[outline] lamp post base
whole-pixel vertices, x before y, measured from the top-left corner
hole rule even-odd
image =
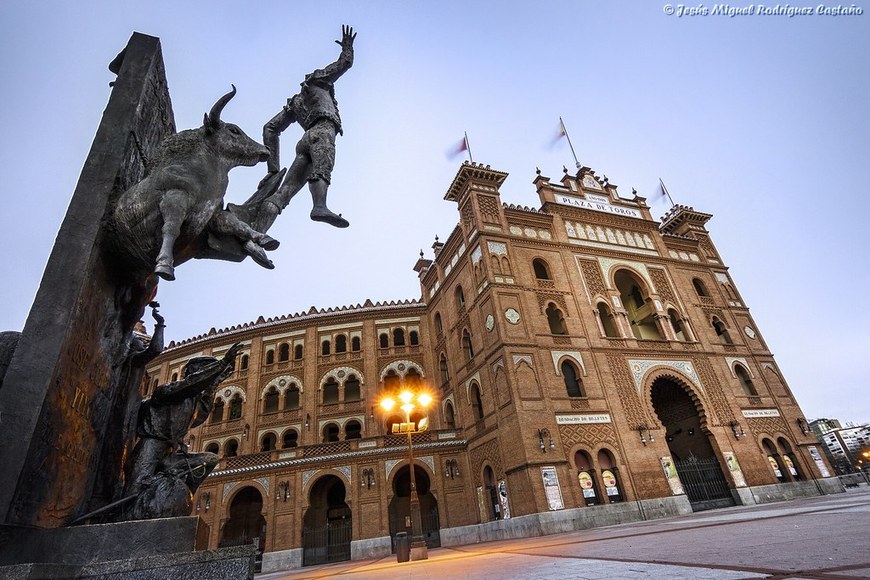
[[[410,551],[410,561],[424,560],[428,559],[428,549],[424,540],[420,540],[418,541],[412,541]]]

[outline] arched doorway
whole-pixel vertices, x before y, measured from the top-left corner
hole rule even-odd
[[[352,516],[350,508],[346,503],[346,488],[342,480],[334,475],[326,475],[317,480],[311,487],[309,502],[310,506],[303,517],[303,566],[316,565],[349,560],[352,535]]]
[[[266,520],[262,514],[263,498],[259,490],[254,487],[249,486],[240,490],[231,501],[229,512],[229,518],[224,526],[219,544],[221,548],[231,546],[246,545],[256,542],[258,547],[257,561],[258,565],[265,547]]]
[[[486,466],[483,473],[483,477],[487,509],[487,515],[490,521],[501,519],[501,513],[497,489],[497,484],[494,472],[490,466]]]
[[[685,387],[669,377],[659,377],[652,383],[651,396],[653,407],[665,430],[666,441],[680,480],[694,511],[734,505],[734,500],[717,457],[706,433],[702,426],[702,417],[696,404]]]
[[[422,467],[415,465],[415,476],[417,493],[420,505],[421,525],[424,538],[428,549],[440,547],[440,521],[437,500],[431,492],[430,478]],[[405,532],[411,535],[410,502],[410,468],[406,465],[399,469],[393,480],[393,490],[394,494],[389,505],[389,521],[393,552],[395,552],[395,535],[400,532]]]

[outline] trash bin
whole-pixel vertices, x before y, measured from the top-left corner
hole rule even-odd
[[[395,543],[397,562],[408,562],[410,559],[410,536],[405,532],[398,532],[395,536]]]

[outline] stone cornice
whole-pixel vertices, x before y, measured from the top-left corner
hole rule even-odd
[[[328,455],[320,455],[275,461],[258,465],[241,467],[212,472],[207,479],[212,479],[259,472],[276,469],[298,467],[314,464],[324,464],[329,462],[380,456],[398,453],[407,454],[407,447],[403,446],[394,447],[383,447],[372,449],[352,451]],[[468,442],[463,439],[451,440],[414,444],[414,450],[435,450],[439,449],[465,447]]]

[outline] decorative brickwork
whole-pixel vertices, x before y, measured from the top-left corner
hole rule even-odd
[[[481,214],[484,222],[495,223],[500,223],[499,210],[498,205],[495,198],[491,196],[479,195],[478,197]]]
[[[772,437],[777,433],[786,434],[788,433],[787,425],[781,416],[779,417],[767,417],[746,419],[746,422],[751,432],[758,435],[766,434]]]
[[[504,474],[499,447],[498,443],[496,439],[492,439],[470,451],[470,460],[474,476],[474,481],[476,486],[483,485],[481,477],[484,462],[488,462],[492,467],[497,480],[504,478]]]
[[[664,301],[676,305],[677,301],[670,285],[664,271],[656,268],[650,268],[649,272],[654,284],[656,291],[662,299]]]
[[[545,312],[547,304],[550,302],[554,302],[562,311],[567,318],[567,306],[564,294],[562,293],[543,290],[538,290],[535,291],[540,310],[542,314]]]
[[[701,309],[709,315],[714,315],[718,317],[722,322],[728,326],[723,312],[720,308],[714,306],[700,305]]]
[[[586,398],[575,399],[571,399],[571,409],[588,409],[590,406],[589,400]]]
[[[559,425],[560,438],[565,449],[569,449],[579,444],[591,449],[601,444],[606,444],[614,449],[618,449],[618,444],[614,427],[612,423],[602,423],[600,424],[574,425]]]
[[[590,260],[584,260],[578,259],[582,274],[587,286],[590,296],[594,297],[595,295],[607,296],[607,289],[604,283],[599,265],[596,261]]]
[[[714,371],[711,362],[706,358],[694,358],[693,362],[703,384],[719,425],[728,424],[733,417],[733,414],[729,405],[728,400]]]
[[[461,215],[462,223],[465,228],[469,230],[473,228],[473,210],[470,202],[464,205],[461,210]]]
[[[618,355],[608,355],[607,358],[610,371],[613,377],[620,403],[624,410],[627,420],[630,425],[642,424],[647,422],[646,415],[647,417],[646,408],[641,401],[634,386],[632,377],[626,361]]]
[[[713,259],[718,261],[718,257],[712,243],[707,236],[699,236],[699,246],[704,254],[708,259]]]

